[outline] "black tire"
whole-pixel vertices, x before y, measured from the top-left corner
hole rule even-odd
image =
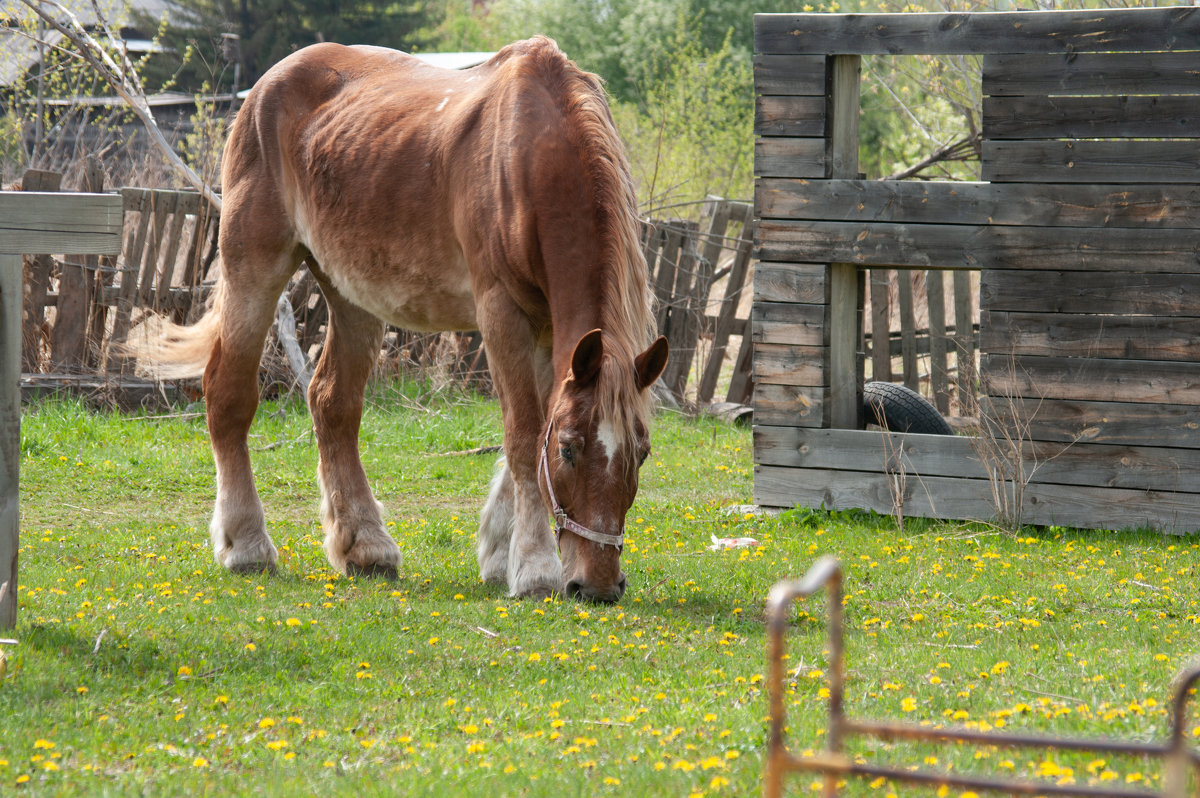
[[[921,395],[902,385],[883,382],[869,382],[864,385],[863,392],[864,417],[867,423],[876,425],[894,432],[906,432],[920,434],[952,435],[953,431],[936,407]]]

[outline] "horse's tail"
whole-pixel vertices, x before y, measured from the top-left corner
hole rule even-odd
[[[226,280],[218,280],[213,301],[199,320],[191,326],[178,325],[161,319],[145,326],[145,333],[137,343],[133,343],[127,347],[137,358],[139,372],[154,379],[169,380],[202,376],[216,345],[220,330],[224,290]]]

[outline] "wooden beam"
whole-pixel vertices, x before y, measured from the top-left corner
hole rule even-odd
[[[1039,485],[1027,485],[1021,520],[1025,524],[1058,525],[1099,529],[1129,529],[1148,527],[1175,534],[1188,534],[1200,530],[1200,498],[1193,494],[1085,486]],[[891,515],[897,503],[892,492],[896,484],[891,475],[880,472],[840,471],[825,469],[798,469],[764,465],[755,466],[754,503],[770,507],[823,507],[830,510],[859,508]],[[912,474],[899,486],[905,517],[989,520],[996,519],[996,509],[989,496],[992,488],[990,481],[953,477],[926,477],[918,479]]]
[[[1200,507],[1200,450],[1132,445],[1115,445],[1080,442],[1018,442],[1019,447],[985,448],[978,437],[888,433],[873,430],[851,431],[757,425],[754,432],[755,453],[759,464],[797,468],[816,468],[843,471],[898,472],[901,467],[909,477],[960,477],[987,481],[990,467],[995,467],[994,456],[1022,457],[1030,484],[1049,485],[1102,486],[1137,490],[1180,491],[1184,502],[1194,502]]]
[[[1200,317],[1103,315],[1096,313],[1069,313],[983,311],[980,321],[981,349],[986,352],[1026,356],[1056,356],[1089,358],[1200,362]]]
[[[1200,260],[1200,240],[1192,229],[1091,228],[800,221],[762,221],[759,226],[759,256],[762,260],[805,262],[821,261],[904,268],[939,269],[1012,269],[1034,271],[1066,271],[1194,273]]]
[[[983,136],[988,139],[1137,138],[1195,138],[1200,136],[1200,96],[1033,96],[1018,97],[984,97],[982,105]],[[782,103],[774,111],[775,121],[783,130],[787,124],[801,125],[803,107]],[[1147,87],[1145,91],[1158,90]]]
[[[1149,316],[1200,317],[1200,273],[1149,273],[1110,271],[1045,271],[1035,281],[1018,271],[987,270],[981,273],[980,306],[982,310],[1104,315],[1121,314]],[[1052,291],[1045,290],[1046,285],[1054,286]]]
[[[0,589],[0,620],[0,629],[15,628],[17,613],[19,511],[18,506],[18,482],[20,443],[20,340],[22,281],[22,259],[20,254],[0,254]]]
[[[1200,94],[1195,52],[1133,52],[1129,53],[1079,53],[1040,55],[1030,54],[994,54],[983,57],[982,88],[984,96],[1014,95],[1112,95],[1145,94],[1149,86],[1155,94],[1166,95]]]
[[[1200,148],[1191,140],[1142,141],[1138,140],[1108,140],[1104,141],[1072,140],[985,141],[982,145],[981,177],[986,181],[1034,183],[1200,183]]]
[[[1035,187],[1023,184],[908,180],[902,181],[828,180],[765,178],[756,182],[756,202],[761,219],[894,223],[926,223],[968,225],[1165,228],[1200,228],[1200,188],[1195,185],[1046,183]]]
[[[1138,403],[1187,404],[1200,405],[1200,363],[1138,360],[1108,360],[1091,358],[1020,356],[987,353],[981,357],[980,370],[981,393],[995,397],[1013,397],[1079,400],[1085,401],[1104,400]]]
[[[763,54],[866,54],[889,55],[1022,53],[1053,53],[1064,54],[1145,50],[1162,51],[1200,49],[1200,9],[1189,7],[1174,8],[1032,12],[962,13],[826,14],[756,14],[754,18],[754,50]]]
[[[793,56],[785,55],[755,55],[754,60],[754,80],[756,95],[810,96],[824,97],[826,81],[826,58],[822,55]]]
[[[41,193],[35,192],[0,192],[0,254],[50,253],[77,254],[119,254],[121,249],[120,231],[122,215],[122,200],[118,195]]]
[[[828,275],[829,287],[829,343],[828,384],[830,388],[830,427],[856,429],[861,426],[862,408],[857,346],[861,329],[860,315],[863,299],[860,293],[858,270],[852,262],[831,259]],[[856,55],[838,55],[831,58],[829,64],[829,111],[828,148],[829,178],[857,178],[858,162],[861,67],[861,58]]]

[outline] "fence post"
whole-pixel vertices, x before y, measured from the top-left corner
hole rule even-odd
[[[830,409],[829,424],[831,428],[856,429],[861,427],[862,408],[858,385],[859,308],[861,304],[858,271],[854,264],[834,263],[829,265],[830,317],[829,342],[829,371]],[[831,178],[856,178],[858,170],[859,108],[859,93],[861,57],[857,55],[836,55],[829,58],[829,95],[827,156]]]
[[[22,256],[0,253],[0,629],[12,628],[16,625],[17,607],[17,572],[19,519],[18,508],[18,479],[20,436],[20,384],[22,281]]]

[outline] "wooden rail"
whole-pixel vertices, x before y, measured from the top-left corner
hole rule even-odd
[[[120,198],[112,195],[18,192],[0,192],[0,628],[12,628],[16,623],[18,599],[18,545],[19,523],[18,490],[20,439],[20,389],[22,286],[22,255],[28,253],[58,252],[92,254],[117,254],[121,247],[122,214]]]

